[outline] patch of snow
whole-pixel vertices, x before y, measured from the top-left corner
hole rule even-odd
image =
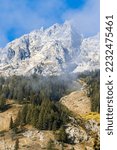
[[[90,70],[99,68],[99,34],[93,37],[91,37],[84,39],[83,38],[71,24],[68,21],[61,25],[59,24],[54,24],[54,25],[46,29],[40,28],[42,29],[32,31],[31,33],[24,35],[21,37],[7,44],[5,48],[1,49],[0,50],[0,74],[5,76],[14,75],[14,74],[19,75],[29,75],[35,73],[40,74],[45,76],[48,75],[58,75],[64,72],[71,72],[75,73],[77,72],[81,72],[85,70]]]

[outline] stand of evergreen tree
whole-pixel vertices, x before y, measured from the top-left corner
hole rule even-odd
[[[56,102],[51,101],[47,99],[46,99],[42,101],[40,105],[29,104],[25,104],[22,109],[18,114],[16,119],[14,123],[14,126],[18,127],[18,126],[22,125],[30,124],[37,128],[37,129],[42,130],[56,130],[60,128],[61,126],[65,124],[69,121],[68,116],[69,115],[68,113],[62,105]]]
[[[70,86],[72,82],[72,78],[67,76],[58,76],[44,77],[36,75],[33,75],[29,77],[25,76],[13,76],[5,78],[1,77],[0,78],[0,109],[4,106],[4,99],[14,99],[15,100],[20,103],[25,103],[30,102],[34,104],[40,104],[43,99],[46,98],[50,99],[51,100],[57,101],[63,96],[68,93],[69,86]],[[3,96],[4,98],[3,100]]]
[[[33,75],[29,77],[23,76],[13,76],[5,78],[1,77],[0,78],[0,96],[4,96],[0,99],[0,110],[4,108],[5,104],[5,99],[14,99],[16,102],[24,104],[22,109],[18,114],[14,124],[12,119],[11,117],[10,124],[10,128],[14,130],[17,129],[18,126],[22,126],[26,124],[30,124],[39,129],[48,130],[46,129],[52,130],[56,130],[58,129],[64,124],[68,121],[68,115],[65,111],[62,105],[57,102],[58,100],[59,102],[60,98],[68,93],[69,86],[70,86],[72,82],[72,78],[67,76],[58,76],[44,77],[36,75]]]
[[[95,70],[97,71],[87,72],[85,73],[80,75],[79,77],[83,79],[87,85],[88,86],[87,95],[90,97],[91,101],[91,110],[95,112],[100,112],[100,72],[99,70]]]

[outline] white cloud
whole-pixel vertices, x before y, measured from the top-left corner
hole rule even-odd
[[[64,0],[35,0],[32,5],[30,4],[29,0],[19,0],[21,1],[15,0],[1,0],[0,7],[0,47],[5,45],[9,40],[8,37],[8,31],[15,28],[16,30],[14,31],[17,36],[17,37],[36,29],[40,28],[42,26],[48,27],[54,23],[59,22],[70,19],[73,24],[77,27],[80,32],[86,35],[92,35],[99,31],[99,0],[87,0],[87,4],[80,10],[75,9],[71,10],[68,7],[66,12],[63,12],[63,10],[66,10],[66,4]]]
[[[60,10],[60,8],[64,7],[64,2],[63,4],[62,0],[35,0],[35,2],[32,2],[32,6],[29,1],[30,0],[19,0],[21,1],[15,0],[1,0],[0,9],[0,47],[5,45],[8,40],[8,38],[7,34],[11,29],[15,29],[15,33],[17,36],[17,37],[29,32],[35,29],[37,29],[43,26],[47,27],[58,21],[57,14]]]
[[[96,34],[98,31],[99,33],[100,27],[100,0],[87,0],[87,2],[85,6],[80,10],[70,10],[64,13],[63,18],[64,21],[66,19],[71,21],[73,25],[77,28],[79,32],[83,34],[85,36],[90,36]]]

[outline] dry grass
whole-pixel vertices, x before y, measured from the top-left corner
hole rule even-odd
[[[9,130],[10,119],[11,117],[11,115],[14,121],[16,117],[18,112],[21,108],[22,106],[18,104],[14,103],[14,101],[12,100],[7,100],[7,105],[9,106],[7,110],[3,112],[0,113],[0,131],[5,130]]]
[[[72,112],[76,115],[86,114],[91,112],[91,105],[90,100],[87,96],[85,92],[86,91],[80,90],[82,91],[77,91],[73,92],[66,96],[62,98],[61,98],[60,102],[64,105]]]

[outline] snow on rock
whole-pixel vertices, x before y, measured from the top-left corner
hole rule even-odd
[[[66,130],[65,131],[68,135],[68,139],[69,139],[71,143],[76,143],[74,144],[79,143],[86,141],[87,141],[88,137],[86,131],[84,130],[79,126],[75,124],[74,125],[72,124],[68,124]]]
[[[81,53],[80,54],[77,58],[77,60],[76,60],[78,65],[74,71],[73,71],[74,73],[77,72],[89,71],[97,69],[99,69],[100,65],[99,67],[100,53],[100,41],[99,39],[100,35],[98,34],[95,36],[83,39],[82,43],[81,44],[80,49]]]
[[[42,29],[32,31],[31,33],[24,35],[21,37],[7,44],[5,48],[1,49],[0,50],[0,74],[3,75],[7,76],[16,74],[17,75],[30,75],[34,73],[44,75],[58,75],[64,72],[80,72],[88,69],[88,70],[92,68],[99,68],[99,35],[90,38],[84,39],[71,24],[67,21],[65,23],[61,25],[59,24],[55,24],[52,26],[46,29],[40,28]]]

